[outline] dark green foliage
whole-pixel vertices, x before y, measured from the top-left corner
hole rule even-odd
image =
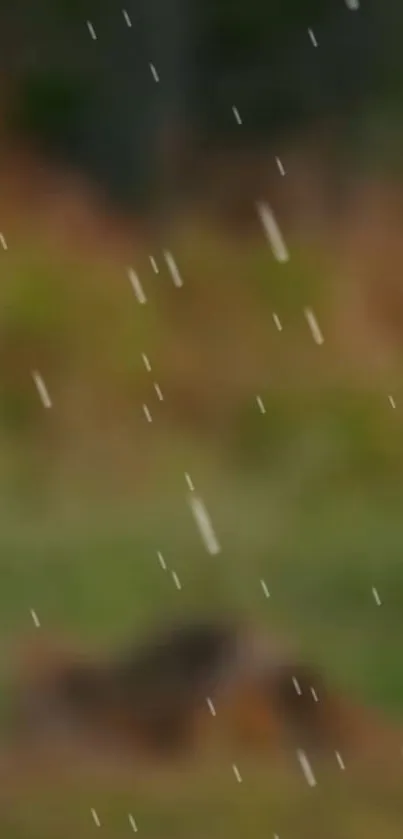
[[[400,49],[396,46],[386,62],[379,46],[379,27],[391,41],[395,13],[392,7],[380,12],[378,2],[367,0],[356,14],[349,12],[341,0],[280,2],[213,0],[147,0],[126,7],[133,24],[128,29],[120,8],[106,0],[84,3],[43,0],[33,8],[26,0],[19,0],[15,8],[0,11],[0,48],[4,42],[2,61],[6,73],[19,80],[13,108],[21,132],[32,136],[51,153],[63,154],[66,162],[76,164],[107,189],[117,202],[130,203],[137,196],[141,203],[149,192],[160,196],[163,176],[160,166],[161,136],[167,125],[177,123],[197,126],[197,135],[213,145],[267,142],[328,116],[350,119],[399,76]],[[159,70],[161,84],[154,84],[148,65],[151,60]],[[231,112],[235,103],[244,119],[241,132]],[[313,27],[320,49],[314,49],[307,33]],[[86,21],[92,21],[97,35],[95,42],[88,32]]]
[[[55,151],[66,150],[74,143],[74,136],[79,120],[85,112],[89,96],[82,79],[55,74],[41,69],[39,72],[30,74],[21,85],[19,98],[11,115],[12,126],[27,137],[38,139],[45,150]]]

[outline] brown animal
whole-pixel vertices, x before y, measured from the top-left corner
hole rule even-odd
[[[17,727],[21,733],[32,735],[42,741],[49,735],[57,738],[62,735],[105,748],[109,746],[142,755],[168,758],[193,753],[217,744],[269,753],[279,749],[299,749],[326,754],[354,751],[371,741],[372,723],[365,724],[360,709],[356,711],[330,691],[319,671],[306,663],[290,649],[257,629],[244,624],[208,621],[204,623],[190,622],[160,631],[143,643],[98,661],[41,643],[27,649],[15,706]]]

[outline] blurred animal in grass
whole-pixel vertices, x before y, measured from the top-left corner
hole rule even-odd
[[[175,626],[160,628],[146,639],[113,654],[98,658],[79,655],[37,634],[34,642],[25,645],[13,694],[13,731],[21,743],[67,742],[142,758],[163,760],[200,755],[212,749],[229,749],[234,756],[242,751],[267,755],[304,749],[309,754],[346,756],[364,753],[379,743],[385,744],[386,726],[379,725],[363,709],[354,707],[330,688],[322,672],[277,638],[247,623],[212,620],[204,622],[184,622]]]

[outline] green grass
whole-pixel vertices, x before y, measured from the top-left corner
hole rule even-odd
[[[303,476],[285,471],[282,486],[276,473],[271,480],[250,476],[231,480],[214,470],[199,472],[196,467],[190,473],[209,510],[223,549],[220,555],[212,557],[204,549],[187,503],[187,487],[182,470],[165,474],[164,487],[145,498],[127,498],[117,503],[106,496],[89,502],[78,488],[74,504],[54,506],[24,520],[15,508],[2,513],[0,533],[0,629],[4,637],[31,627],[30,608],[37,610],[43,629],[57,627],[82,634],[95,641],[116,637],[173,614],[211,608],[244,610],[300,639],[312,655],[320,658],[337,681],[384,705],[403,709],[403,680],[398,667],[401,632],[403,628],[402,491],[386,492],[385,488],[342,487],[324,492],[323,483],[313,489]],[[177,590],[169,572],[162,571],[157,556],[158,549],[181,580],[182,590]],[[377,587],[383,605],[376,606],[371,587]],[[265,579],[271,598],[265,598],[259,581]]]
[[[167,836],[179,839],[230,836],[241,839],[246,834],[252,836],[273,835],[321,839],[324,829],[329,838],[374,836],[377,828],[390,839],[397,838],[403,815],[403,805],[398,796],[393,806],[384,783],[377,786],[368,778],[364,785],[351,773],[337,776],[334,772],[317,772],[318,786],[310,789],[299,774],[244,767],[242,784],[237,783],[230,765],[173,775],[161,773],[152,778],[112,781],[113,794],[105,795],[105,782],[96,778],[82,786],[82,777],[74,782],[67,780],[61,793],[52,787],[52,797],[43,789],[25,790],[24,799],[4,823],[12,837],[50,837],[89,836],[96,829],[91,813],[92,806],[100,817],[102,834],[111,839],[131,834],[128,815],[133,814],[140,832],[153,839]],[[387,812],[389,829],[384,833],[386,825],[379,813],[380,806]]]
[[[324,834],[332,839],[362,839],[379,835],[394,839],[400,835],[403,821],[403,805],[400,793],[402,776],[401,766],[395,767],[394,774],[359,772],[347,765],[345,773],[334,767],[314,766],[317,787],[308,786],[298,766],[237,763],[243,782],[237,783],[231,764],[221,762],[173,771],[117,772],[106,773],[99,767],[88,775],[86,770],[54,772],[54,777],[18,778],[9,775],[2,783],[0,823],[6,835],[16,839],[52,839],[56,835],[62,839],[75,835],[87,839],[96,828],[91,810],[95,810],[101,824],[102,833],[109,839],[122,838],[132,831],[128,814],[133,816],[140,832],[153,839],[163,836],[179,839],[231,836],[235,837],[288,836],[298,839],[322,839]]]
[[[301,314],[303,304],[323,304],[322,262],[296,253],[285,271],[273,265],[267,247],[236,250],[211,238],[179,240],[172,247],[186,281],[179,298],[164,270],[154,278],[144,255],[133,263],[144,281],[151,305],[137,306],[122,266],[109,272],[53,254],[51,260],[33,240],[27,251],[10,251],[7,278],[1,293],[0,329],[4,352],[0,414],[0,685],[6,725],[11,641],[28,632],[66,632],[94,645],[113,644],[178,614],[244,612],[298,641],[303,651],[324,666],[331,681],[349,694],[403,720],[403,671],[400,664],[403,629],[403,501],[400,390],[390,383],[366,393],[356,382],[341,386],[331,375],[325,388],[323,372],[338,357],[330,340],[320,350],[312,343]],[[154,839],[206,839],[275,836],[285,839],[396,839],[403,829],[400,764],[393,775],[362,776],[352,770],[321,772],[317,789],[309,789],[300,773],[242,764],[243,784],[237,784],[229,762],[178,775],[74,779],[34,785],[0,778],[0,829],[6,839],[85,839],[97,829],[91,818],[91,806],[100,813],[102,835],[115,839],[132,831],[126,814],[133,813],[142,835]],[[210,513],[223,551],[216,557],[206,553],[188,507],[185,471],[189,472]],[[44,412],[30,378],[31,365],[42,370],[54,400],[53,412]],[[212,422],[203,438],[191,432],[181,401],[184,392],[195,406],[192,413]],[[147,351],[166,397],[159,406],[140,358]],[[270,333],[272,310],[278,308],[287,323],[283,334]],[[152,395],[153,425],[145,423],[140,405]],[[255,381],[266,405],[265,416],[257,411]],[[37,612],[42,628],[34,629],[30,609]],[[161,569],[156,552],[162,551],[169,570]],[[376,586],[383,604],[376,606],[371,587]],[[388,404],[388,391],[396,396],[396,412]],[[176,571],[183,588],[176,588],[170,571]],[[265,598],[260,580],[264,580],[271,596]]]
[[[257,474],[232,476],[185,448],[190,473],[208,508],[224,551],[214,558],[205,552],[186,502],[186,486],[178,451],[163,461],[165,472],[160,489],[116,503],[110,497],[86,499],[78,484],[72,497],[53,502],[23,522],[16,508],[3,509],[0,532],[0,630],[5,640],[31,627],[30,609],[34,607],[41,621],[41,631],[67,630],[96,644],[120,639],[169,616],[236,608],[265,621],[268,628],[297,638],[310,655],[324,664],[330,678],[352,695],[378,704],[387,713],[403,716],[403,680],[400,662],[403,625],[402,489],[388,493],[381,487],[312,489],[302,466],[300,475],[295,463],[269,478]],[[396,837],[403,824],[403,809],[397,787],[401,771],[374,789],[370,781],[337,769],[321,778],[316,789],[310,789],[298,771],[290,775],[254,766],[242,767],[243,783],[238,785],[229,766],[205,768],[175,779],[138,777],[99,781],[95,777],[34,787],[4,786],[0,824],[9,839],[79,835],[85,839],[95,828],[90,811],[93,806],[101,817],[103,834],[112,839],[131,831],[127,813],[133,813],[142,833],[154,839],[164,835],[173,839],[273,835],[299,837],[347,837],[375,836],[375,825],[387,839]],[[155,551],[161,550],[169,567],[178,573],[183,588],[178,592],[168,571],[161,570]],[[383,605],[376,606],[371,589],[377,586]],[[271,596],[265,599],[259,579],[264,578]]]

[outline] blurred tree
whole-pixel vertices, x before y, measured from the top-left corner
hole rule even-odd
[[[292,0],[286,4],[278,0],[268,4],[260,0],[219,0],[205,0],[205,11],[199,39],[200,94],[203,110],[202,121],[210,133],[221,134],[225,142],[240,140],[245,143],[245,133],[251,137],[272,137],[276,132],[290,131],[321,117],[349,112],[359,104],[364,104],[374,90],[379,42],[373,22],[372,10],[367,2],[358,14],[352,14],[340,0]],[[237,105],[243,120],[242,135],[234,130],[233,104]],[[318,47],[314,47],[308,30],[312,31]]]
[[[249,0],[127,0],[125,12],[110,0],[16,0],[0,8],[0,71],[17,91],[10,119],[15,128],[41,143],[48,154],[55,153],[87,171],[119,204],[144,203],[147,196],[162,197],[171,199],[182,160],[181,134],[185,125],[194,127],[199,138],[213,145],[254,143],[297,128],[327,116],[344,115],[354,122],[371,101],[388,90],[394,100],[403,83],[403,67],[397,26],[403,14],[399,0],[362,0],[359,10],[350,12],[344,0]],[[236,105],[243,121],[241,132],[231,109]],[[150,62],[157,68],[159,83],[153,79]],[[319,47],[313,45],[308,30],[312,29]],[[86,21],[92,23],[96,37],[92,37]]]

